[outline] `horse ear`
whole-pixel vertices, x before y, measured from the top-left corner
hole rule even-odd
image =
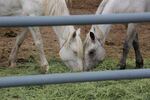
[[[78,35],[80,35],[80,28],[78,29],[73,33],[72,38],[74,38]]]
[[[72,38],[75,38],[76,36],[76,31],[75,31],[72,36]]]
[[[95,40],[95,36],[93,32],[90,32],[90,36],[91,40],[95,41],[93,40]]]

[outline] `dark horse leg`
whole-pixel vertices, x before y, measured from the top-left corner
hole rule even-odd
[[[126,39],[123,45],[123,51],[122,56],[118,65],[119,69],[125,69],[126,67],[126,62],[127,56],[129,52],[129,48],[130,50],[128,43],[128,41]]]
[[[135,39],[133,41],[133,47],[135,51],[135,56],[136,58],[135,57],[136,61],[136,68],[143,68],[143,60],[140,50],[139,44],[138,33],[136,33]]]
[[[136,67],[141,68],[143,66],[143,62],[139,47],[138,36],[137,31],[136,33],[136,29],[137,25],[136,24],[132,24],[132,23],[128,25],[127,36],[126,36],[123,48],[123,53],[120,61],[118,65],[119,65],[119,69],[125,69],[126,67],[126,62],[127,56],[129,52],[129,49],[133,46],[135,51],[136,59]]]

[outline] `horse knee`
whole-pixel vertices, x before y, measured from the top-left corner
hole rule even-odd
[[[120,68],[118,69],[125,69],[126,67],[126,61],[129,50],[129,45],[127,41],[125,41],[123,47],[123,51],[122,56],[118,65],[116,65]]]
[[[35,43],[36,47],[41,48],[43,45],[41,41],[39,40],[37,41],[35,41]]]
[[[125,40],[123,47],[123,52],[128,52],[128,51],[130,47],[129,43],[130,45],[130,43],[126,41]]]

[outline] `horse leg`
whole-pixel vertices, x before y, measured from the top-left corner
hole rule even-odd
[[[16,63],[17,55],[19,48],[23,42],[27,34],[28,30],[27,28],[25,29],[23,29],[22,33],[20,33],[17,37],[15,45],[12,50],[9,57],[9,61],[8,61],[11,68],[16,67]]]
[[[39,27],[29,27],[29,29],[32,35],[34,41],[39,53],[41,62],[41,69],[42,73],[44,73],[48,72],[49,68],[49,65],[44,52],[43,45],[42,37],[41,36]]]
[[[119,69],[125,69],[126,67],[126,62],[127,56],[129,52],[129,50],[128,41],[126,39],[123,45],[123,51],[121,59],[118,65],[119,67]]]
[[[138,33],[136,33],[135,39],[133,41],[133,47],[135,51],[136,63],[136,68],[143,68],[143,58],[141,54],[139,44]]]
[[[120,60],[119,64],[118,64],[120,69],[125,69],[126,67],[126,62],[127,56],[129,52],[129,50],[132,46],[132,44],[136,34],[135,33],[136,25],[134,24],[128,24],[128,28],[127,33],[123,47],[123,51],[122,56]]]

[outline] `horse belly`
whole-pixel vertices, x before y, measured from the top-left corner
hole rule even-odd
[[[150,12],[150,0],[146,0],[146,7],[147,5],[146,11],[149,12]]]
[[[21,5],[20,0],[0,0],[0,16],[6,16],[17,15],[21,13]]]

